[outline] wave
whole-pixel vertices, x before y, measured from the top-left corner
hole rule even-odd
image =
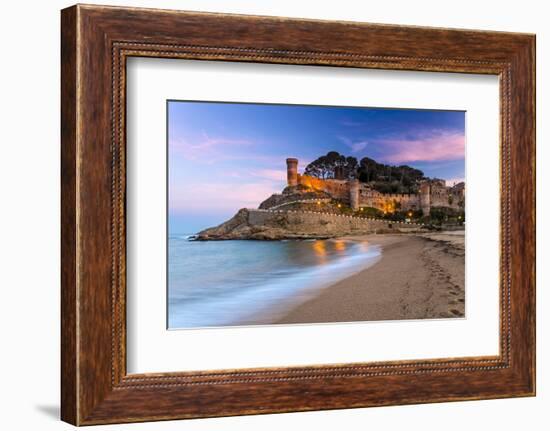
[[[291,308],[312,298],[322,290],[341,280],[349,277],[376,263],[381,258],[381,249],[377,246],[368,245],[364,243],[351,244],[350,252],[346,255],[316,266],[303,268],[296,268],[267,272],[253,284],[241,289],[232,289],[222,294],[204,296],[190,300],[172,299],[169,304],[169,329],[175,329],[259,324],[276,320],[284,315]]]
[[[168,238],[170,240],[193,240],[196,236],[196,234],[179,234],[177,235],[169,235]]]

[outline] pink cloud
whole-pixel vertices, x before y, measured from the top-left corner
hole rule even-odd
[[[260,178],[273,181],[286,181],[287,172],[283,169],[260,169],[258,170],[254,170],[250,172],[251,175]]]
[[[203,133],[201,138],[191,143],[188,139],[180,138],[171,139],[169,144],[171,150],[179,154],[189,160],[194,160],[207,157],[212,160],[215,159],[226,158],[227,156],[220,150],[230,147],[240,147],[253,145],[253,142],[243,139],[235,139],[223,137],[211,137],[204,133]]]
[[[171,211],[202,211],[206,210],[227,211],[236,211],[241,208],[255,208],[264,200],[273,194],[280,192],[280,188],[274,183],[270,182],[239,184],[227,182],[223,183],[210,183],[197,185],[193,184],[173,185],[170,188],[170,194],[169,199]]]
[[[465,158],[465,138],[463,134],[454,132],[451,133],[443,131],[435,130],[413,139],[390,139],[383,142],[387,149],[388,155],[384,158],[387,162],[394,163],[403,163],[421,161],[434,161],[455,160]]]
[[[339,137],[340,140],[347,146],[351,149],[352,153],[356,153],[361,151],[365,149],[368,145],[368,141],[364,140],[353,141],[350,139],[346,137]]]
[[[184,159],[194,161],[198,160],[207,165],[213,165],[219,162],[244,160],[253,161],[266,165],[285,165],[285,156],[275,156],[260,154],[249,148],[261,143],[255,141],[244,139],[235,139],[223,137],[210,137],[204,133],[201,137],[192,141],[186,138],[180,137],[171,138],[169,142],[169,148],[170,156],[180,157]],[[237,178],[243,176],[238,173],[228,174],[226,175],[232,175]]]

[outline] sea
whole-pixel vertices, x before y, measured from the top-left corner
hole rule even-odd
[[[245,240],[211,241],[194,241],[191,234],[171,234],[168,240],[168,329],[180,329],[268,324],[274,322],[291,308],[312,298],[323,289],[372,265],[380,258],[381,248],[366,241],[359,241],[344,239],[267,241]]]

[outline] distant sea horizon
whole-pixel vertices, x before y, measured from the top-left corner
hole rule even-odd
[[[238,208],[236,210],[213,215],[214,214],[201,215],[203,214],[196,214],[191,217],[183,215],[179,215],[169,214],[168,219],[168,236],[176,236],[193,235],[203,230],[217,226],[228,220],[238,212]]]

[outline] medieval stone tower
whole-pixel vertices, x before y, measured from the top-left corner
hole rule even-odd
[[[431,198],[431,188],[429,182],[425,181],[420,186],[419,192],[420,196],[420,208],[422,211],[424,216],[430,216]]]
[[[360,206],[359,197],[359,180],[357,179],[353,179],[351,180],[350,181],[350,205],[353,210],[358,210]]]
[[[286,159],[287,167],[287,182],[288,186],[297,186],[298,184],[298,159],[294,158],[288,158]]]

